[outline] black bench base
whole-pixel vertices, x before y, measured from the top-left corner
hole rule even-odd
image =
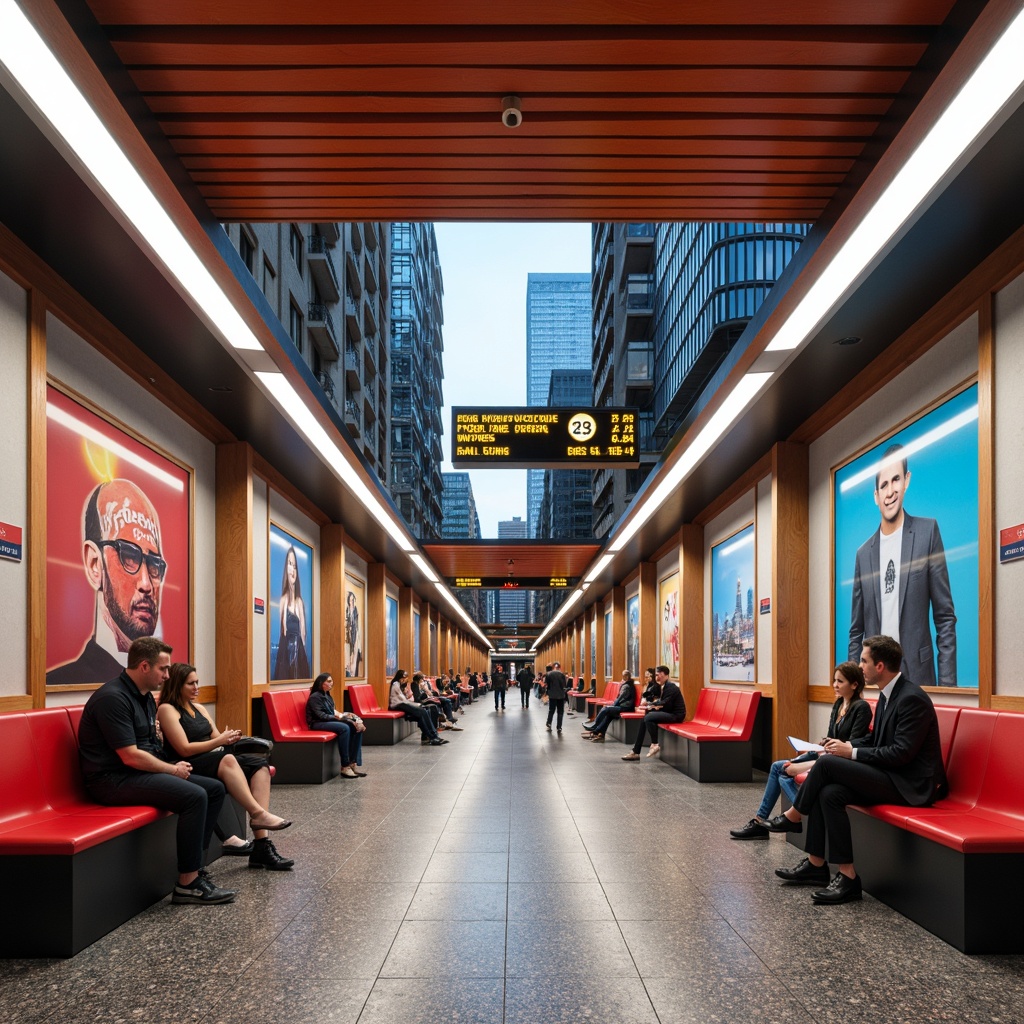
[[[659,729],[659,740],[661,747],[660,759],[698,782],[750,782],[752,777],[752,742],[727,741],[723,742],[698,742],[664,729]]]
[[[963,952],[970,954],[1024,954],[1024,854],[965,854],[855,809],[849,808],[857,870],[868,893]]]
[[[9,882],[4,900],[4,925],[0,930],[0,958],[69,958],[169,894],[177,877],[175,836],[178,816],[170,815],[70,856],[66,855],[18,855],[2,857],[5,874]]]
[[[307,784],[322,784],[339,775],[341,766],[337,743],[332,735],[328,742],[296,741],[276,741],[270,759],[276,770],[274,785]]]
[[[621,716],[612,720],[609,724],[607,731],[607,737],[632,746],[635,742],[638,734],[643,727],[643,718],[625,718]],[[642,746],[650,746],[650,740],[645,729]]]
[[[363,746],[390,745],[395,745],[411,735],[417,728],[416,722],[410,719],[400,718],[365,718],[366,731],[363,736]]]

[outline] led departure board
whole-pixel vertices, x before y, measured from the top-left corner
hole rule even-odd
[[[540,577],[475,577],[464,576],[449,578],[448,582],[457,588],[508,589],[562,589],[574,584],[577,580],[562,576]]]
[[[455,466],[467,468],[564,468],[574,466],[593,468],[607,467],[630,468],[639,465],[638,412],[633,408],[455,407],[452,411],[451,461]]]

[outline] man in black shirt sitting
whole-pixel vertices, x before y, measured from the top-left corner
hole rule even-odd
[[[653,709],[645,715],[642,726],[638,731],[631,753],[622,757],[623,761],[634,761],[639,760],[645,733],[649,732],[651,743],[647,756],[654,757],[660,753],[660,746],[657,741],[659,723],[678,723],[684,721],[686,713],[684,699],[678,685],[669,679],[669,669],[663,665],[656,668],[656,679],[661,688],[662,697],[651,705]]]
[[[87,791],[98,803],[117,806],[147,805],[178,812],[177,853],[179,876],[171,900],[176,903],[213,904],[232,902],[236,892],[219,888],[201,871],[204,851],[208,845],[227,791],[221,781],[192,774],[188,761],[169,762],[165,758],[162,745],[157,738],[154,693],[160,690],[168,678],[172,647],[155,637],[144,637],[131,642],[125,671],[93,693],[85,707],[79,727],[80,763]]]

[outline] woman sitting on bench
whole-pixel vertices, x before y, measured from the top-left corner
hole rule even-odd
[[[203,706],[198,704],[199,682],[195,666],[182,663],[171,664],[168,680],[161,692],[157,718],[167,756],[174,760],[186,760],[192,765],[192,773],[221,780],[229,793],[248,814],[255,840],[249,859],[249,867],[288,871],[295,863],[278,852],[266,833],[286,828],[292,823],[267,811],[270,793],[270,767],[258,767],[249,780],[238,761],[228,750],[242,735],[239,730],[219,730]]]
[[[837,698],[833,706],[825,739],[851,740],[866,736],[871,728],[872,708],[861,696],[866,683],[860,665],[850,661],[835,666],[832,686]],[[810,751],[792,759],[776,761],[771,766],[762,801],[755,816],[743,828],[730,830],[731,837],[738,840],[767,839],[770,833],[766,825],[780,793],[784,792],[792,804],[799,789],[795,778],[811,768],[819,756],[817,752]]]

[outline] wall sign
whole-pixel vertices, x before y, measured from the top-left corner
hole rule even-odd
[[[9,524],[0,522],[0,557],[18,562],[22,561],[22,528]]]

